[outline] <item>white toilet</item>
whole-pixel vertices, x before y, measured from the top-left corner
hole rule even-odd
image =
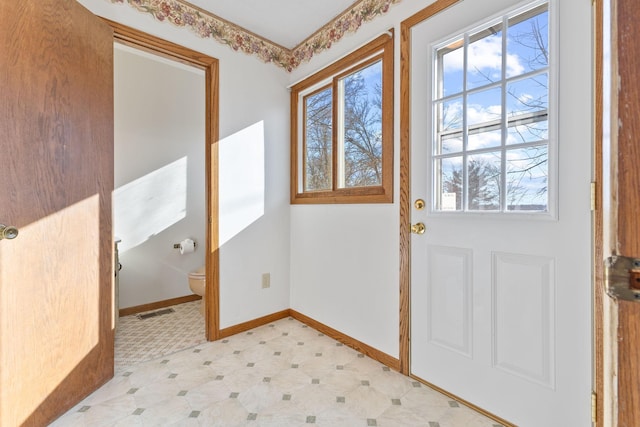
[[[189,287],[193,293],[202,296],[200,307],[200,313],[204,316],[205,299],[206,277],[205,266],[202,267],[188,274]]]

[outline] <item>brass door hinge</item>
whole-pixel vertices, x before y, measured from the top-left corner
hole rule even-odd
[[[597,423],[597,394],[593,391],[592,390],[591,399],[591,413],[592,423]]]
[[[591,211],[596,211],[597,206],[596,205],[597,187],[596,182],[592,182],[590,183],[591,205]]]
[[[619,256],[612,256],[604,260],[605,285],[605,289],[608,295],[613,298],[628,301],[640,302],[640,258],[633,258],[617,255]]]

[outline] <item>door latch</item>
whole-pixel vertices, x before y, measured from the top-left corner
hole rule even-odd
[[[18,236],[19,232],[19,231],[16,227],[12,226],[5,226],[4,224],[0,224],[0,240],[5,239],[10,239],[8,240],[14,239]]]
[[[640,259],[621,256],[613,256],[605,259],[605,286],[607,294],[615,299],[640,302]]]
[[[420,222],[413,225],[411,225],[410,229],[411,233],[421,235],[425,233],[426,227],[423,223]]]

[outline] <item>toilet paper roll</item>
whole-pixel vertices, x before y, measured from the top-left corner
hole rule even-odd
[[[195,242],[191,239],[186,238],[181,243],[180,241],[180,246],[179,250],[181,255],[187,254],[189,253],[193,253],[195,249]]]

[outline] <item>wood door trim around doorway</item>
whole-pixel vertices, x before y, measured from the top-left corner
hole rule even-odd
[[[610,148],[612,164],[607,174],[611,176],[611,218],[608,227],[611,233],[611,247],[613,254],[636,258],[640,257],[640,221],[637,214],[640,209],[640,170],[637,165],[640,155],[637,138],[640,128],[640,119],[637,114],[640,107],[640,86],[637,81],[637,72],[639,65],[640,42],[637,37],[638,21],[640,14],[636,0],[619,0],[608,2],[611,6],[612,39],[611,44],[612,79],[611,96],[611,135]],[[637,426],[640,418],[640,360],[639,354],[640,330],[640,307],[637,302],[617,300],[618,315],[617,332],[617,359],[612,362],[617,364],[617,425],[621,427]]]
[[[202,69],[205,73],[205,137],[206,145],[205,158],[206,200],[207,210],[206,214],[209,219],[206,228],[206,260],[205,319],[206,337],[210,342],[220,338],[219,306],[219,285],[220,281],[219,268],[219,219],[218,177],[217,173],[219,160],[218,152],[219,130],[219,69],[218,60],[201,53],[167,41],[113,21],[103,18],[114,30],[114,41]]]
[[[604,91],[603,34],[603,0],[595,0],[593,5],[594,21],[593,25],[594,61],[594,99],[595,103],[594,114],[594,154],[593,176],[595,188],[593,196],[593,213],[592,224],[593,232],[593,275],[594,279],[593,300],[593,347],[593,365],[595,401],[595,408],[592,408],[592,414],[595,418],[594,425],[600,427],[604,425],[605,404],[604,397],[605,393],[604,370],[604,300],[606,296],[604,281],[604,265],[602,261],[604,257],[604,241],[603,194],[602,190],[603,176],[603,146],[604,140],[603,131]]]

